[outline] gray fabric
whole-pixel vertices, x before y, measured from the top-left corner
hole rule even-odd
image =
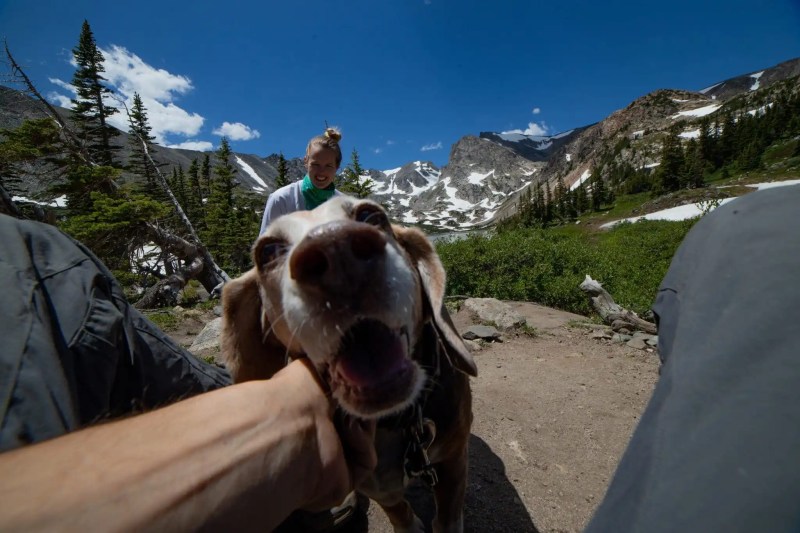
[[[800,531],[800,290],[797,277],[800,272],[800,186],[789,186],[753,193],[716,209],[693,228],[679,249],[662,284],[654,307],[659,323],[659,347],[663,363],[660,380],[616,472],[606,496],[586,532],[680,532]]]
[[[51,226],[0,215],[0,284],[6,291],[0,304],[0,451],[51,438],[103,418],[159,406],[179,398],[225,386],[231,382],[226,371],[198,360],[173,342],[126,301],[121,288],[106,267],[85,248]]]

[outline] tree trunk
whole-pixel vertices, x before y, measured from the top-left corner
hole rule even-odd
[[[611,295],[603,288],[599,282],[586,275],[586,279],[580,284],[580,288],[589,295],[590,300],[595,310],[601,317],[605,323],[610,325],[614,331],[618,331],[624,328],[631,330],[639,330],[653,335],[657,334],[657,329],[655,324],[642,319],[633,312],[623,308],[616,303]]]
[[[177,303],[177,297],[180,291],[185,286],[185,279],[177,275],[172,275],[159,281],[145,292],[145,295],[134,304],[134,307],[138,309],[152,309],[166,307],[174,307]]]

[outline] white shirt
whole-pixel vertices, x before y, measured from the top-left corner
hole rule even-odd
[[[259,235],[263,234],[270,223],[278,217],[292,212],[306,209],[305,199],[302,193],[302,186],[303,180],[300,180],[280,188],[268,196],[262,219]],[[337,190],[335,190],[334,196],[342,194]]]

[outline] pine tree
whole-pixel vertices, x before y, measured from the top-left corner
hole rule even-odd
[[[592,209],[595,211],[600,211],[602,207],[607,201],[607,190],[601,174],[595,169],[593,168],[591,182],[592,186],[591,199]]]
[[[200,184],[199,171],[197,159],[193,159],[187,172],[188,180],[186,211],[187,215],[195,227],[200,223],[203,217],[202,191]]]
[[[35,177],[38,182],[46,183],[61,180],[66,164],[65,158],[67,149],[60,135],[60,130],[56,122],[50,118],[25,120],[17,129],[0,129],[0,183],[10,195],[21,194],[26,190],[22,187],[23,177]]]
[[[290,182],[288,175],[288,171],[286,159],[281,151],[278,159],[277,168],[278,174],[275,181],[276,188],[280,188],[289,184]]]
[[[534,190],[534,196],[532,201],[533,205],[533,217],[536,222],[541,225],[543,223],[545,215],[545,198],[543,189],[540,182],[537,181]]]
[[[176,174],[175,184],[173,188],[173,193],[178,201],[179,205],[185,210],[188,205],[188,198],[185,174],[181,165],[179,165]]]
[[[661,161],[656,173],[657,193],[677,191],[681,187],[685,161],[679,135],[680,128],[677,125],[670,130],[666,137],[662,148]]]
[[[575,200],[575,208],[578,216],[579,216],[586,212],[590,208],[588,195],[586,189],[585,183],[581,182],[576,189]]]
[[[202,196],[203,199],[208,199],[211,193],[211,174],[210,157],[208,153],[205,153],[200,168],[200,184]]]
[[[706,117],[701,120],[699,140],[699,155],[705,163],[704,166],[713,170],[715,169],[714,165],[717,158],[716,155],[716,138],[712,136],[711,124],[709,119]]]
[[[107,123],[107,118],[119,111],[114,107],[107,105],[103,97],[112,93],[103,83],[105,79],[101,75],[105,70],[103,65],[104,57],[96,45],[94,37],[88,22],[84,20],[78,45],[72,51],[77,67],[71,83],[75,88],[77,98],[73,100],[72,116],[91,156],[100,165],[111,166],[115,164],[111,139],[119,133]]]
[[[566,188],[563,181],[563,179],[560,175],[557,180],[554,192],[555,211],[560,219],[564,219],[567,215],[567,205]]]
[[[685,151],[685,185],[689,188],[698,188],[704,186],[706,169],[708,164],[702,155],[702,148],[698,141],[691,139],[689,142]]]
[[[214,178],[211,183],[211,192],[206,205],[205,229],[203,233],[203,238],[212,254],[225,268],[235,273],[241,272],[249,261],[249,249],[258,232],[257,225],[253,224],[254,212],[243,202],[238,201],[234,196],[236,168],[230,163],[232,153],[227,139],[223,137],[215,155]]]
[[[133,101],[129,118],[129,127],[131,150],[128,167],[129,171],[146,179],[147,191],[153,191],[155,184],[155,169],[151,159],[156,150],[153,147],[154,136],[150,135],[152,128],[149,123],[146,110],[138,93],[134,93]]]
[[[361,167],[357,150],[353,149],[351,156],[351,162],[340,175],[338,189],[342,192],[361,198],[365,198],[371,194],[374,183],[372,179],[368,178],[362,179],[362,177],[365,173]]]
[[[554,208],[552,199],[553,195],[551,193],[549,182],[545,181],[544,184],[544,195],[543,210],[542,223],[543,227],[547,226],[553,219],[554,212]]]

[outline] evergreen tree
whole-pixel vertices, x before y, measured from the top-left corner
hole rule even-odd
[[[155,151],[153,147],[154,136],[150,135],[152,128],[149,123],[146,110],[138,93],[134,93],[133,101],[129,118],[130,127],[129,127],[131,150],[128,167],[129,171],[145,179],[148,191],[153,191],[155,186],[155,169],[151,159]]]
[[[578,186],[576,190],[575,199],[575,208],[578,216],[579,216],[586,212],[590,208],[588,195],[586,189],[585,183],[581,182]]]
[[[187,172],[188,178],[188,184],[186,208],[186,212],[193,225],[197,228],[203,217],[202,191],[200,183],[199,171],[197,159],[193,159]]]
[[[662,193],[676,191],[681,187],[684,170],[684,156],[679,136],[680,128],[675,125],[670,131],[665,138],[664,143],[662,148],[661,161],[656,173],[655,177],[657,185],[657,192]]]
[[[278,174],[275,180],[276,188],[280,188],[289,184],[290,182],[288,175],[288,171],[286,159],[281,151],[279,155],[277,167]]]
[[[78,45],[72,51],[77,67],[71,83],[75,88],[77,98],[73,100],[72,116],[89,153],[99,165],[114,166],[113,148],[110,140],[119,133],[107,123],[107,118],[119,110],[104,103],[104,97],[112,92],[102,83],[106,80],[101,76],[105,70],[103,65],[104,57],[96,45],[94,37],[88,22],[84,20]]]
[[[215,155],[214,178],[211,183],[211,192],[206,204],[205,228],[202,239],[208,244],[208,249],[224,268],[236,273],[243,271],[249,261],[249,249],[257,234],[258,228],[250,223],[254,215],[246,205],[235,198],[234,191],[236,184],[234,177],[236,169],[230,162],[232,153],[227,139],[223,137]]]
[[[541,186],[541,183],[537,181],[535,185],[531,202],[532,202],[532,217],[535,224],[541,225],[544,218],[544,192]]]
[[[555,209],[555,213],[562,219],[567,217],[568,206],[567,205],[568,199],[566,193],[567,191],[561,176],[559,176],[557,180],[554,193]]]
[[[718,157],[723,165],[731,162],[735,154],[736,148],[736,139],[737,135],[736,128],[736,124],[732,112],[729,111],[724,114],[723,122],[718,144]]]
[[[602,206],[607,202],[607,191],[604,180],[599,172],[595,173],[596,169],[594,169],[592,173],[591,183],[592,187],[591,200],[593,210],[598,211],[602,209]]]
[[[549,182],[545,181],[544,186],[542,224],[545,228],[553,219],[554,213],[552,197]]]
[[[360,164],[357,150],[353,149],[351,156],[351,162],[344,170],[340,176],[339,180],[338,189],[342,192],[361,198],[365,198],[371,194],[374,184],[373,180],[369,178],[361,178],[365,173]]]
[[[685,150],[685,161],[683,177],[683,185],[688,188],[698,188],[704,186],[705,179],[704,177],[706,170],[707,163],[703,157],[700,143],[694,139],[690,139]]]
[[[710,120],[706,117],[701,120],[699,140],[699,156],[704,162],[704,167],[715,170],[716,152],[716,138],[712,136]]]
[[[200,183],[202,199],[208,199],[211,193],[211,172],[210,157],[208,153],[205,153],[200,167]]]
[[[185,210],[188,205],[188,197],[185,174],[181,165],[179,165],[177,169],[175,183],[173,188],[173,192],[180,206]]]
[[[0,129],[0,184],[11,195],[24,193],[24,188],[20,188],[23,177],[33,177],[41,183],[55,182],[61,179],[65,170],[67,149],[60,135],[60,130],[56,122],[50,118],[25,120],[17,129]]]

